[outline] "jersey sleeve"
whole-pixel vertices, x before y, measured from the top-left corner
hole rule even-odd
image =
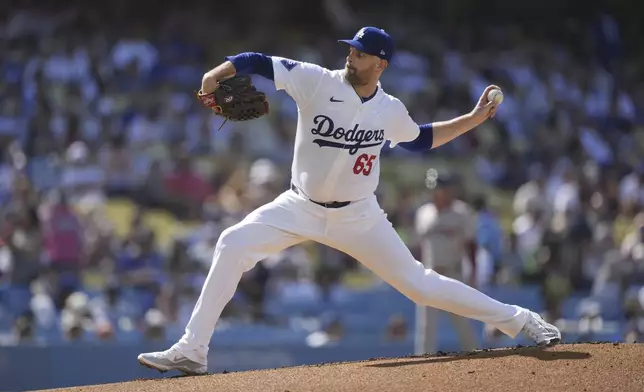
[[[285,90],[295,101],[300,108],[306,106],[317,90],[325,74],[325,68],[311,63],[301,62],[281,57],[272,56],[275,86],[279,90]]]
[[[391,149],[400,143],[413,141],[419,136],[420,132],[419,125],[412,119],[403,103],[396,99],[393,101],[394,109],[390,112],[389,125],[389,129],[387,129],[387,138],[390,142]]]

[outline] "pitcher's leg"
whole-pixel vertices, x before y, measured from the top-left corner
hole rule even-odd
[[[225,230],[220,237],[215,248],[212,264],[184,334],[177,344],[166,351],[140,354],[138,359],[142,364],[161,371],[178,370],[189,374],[202,373],[206,371],[208,347],[216,324],[224,307],[231,299],[244,272],[248,271],[259,261],[267,257],[304,240],[304,235],[298,234],[315,224],[315,218],[302,209],[302,204],[292,195],[285,193],[272,202],[261,207],[249,215],[241,222]]]
[[[257,262],[267,257],[302,241],[300,237],[285,232],[260,222],[242,222],[225,230],[220,237],[216,246],[211,267],[183,336],[176,346],[189,357],[193,351],[197,356],[196,361],[204,361],[215,326],[225,306],[230,300],[235,292],[243,273],[253,268]]]
[[[442,276],[431,269],[427,269],[415,259],[384,215],[370,228],[361,232],[350,234],[347,229],[341,230],[333,238],[334,246],[358,260],[391,285],[416,303],[437,308],[492,325],[511,337],[516,337],[526,323],[529,311],[520,307],[499,302],[459,281]]]

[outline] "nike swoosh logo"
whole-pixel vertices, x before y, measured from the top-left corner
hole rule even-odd
[[[342,100],[338,100],[333,97],[331,97],[330,100],[330,102],[343,102]]]
[[[171,362],[173,367],[174,366],[178,366],[176,367],[182,366],[187,368],[191,368],[197,366],[199,366],[199,364],[185,357],[181,357],[177,356]]]

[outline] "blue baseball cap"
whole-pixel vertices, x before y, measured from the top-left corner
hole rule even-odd
[[[337,42],[343,42],[365,53],[376,56],[389,62],[393,56],[394,48],[393,40],[391,38],[384,30],[374,27],[362,27],[351,40],[340,40]]]

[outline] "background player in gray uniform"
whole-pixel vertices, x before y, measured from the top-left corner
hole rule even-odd
[[[475,212],[468,204],[455,198],[455,187],[457,179],[449,173],[445,172],[438,174],[432,168],[427,173],[426,184],[431,191],[431,201],[418,209],[415,221],[416,233],[420,239],[421,251],[421,261],[426,268],[430,268],[442,275],[460,281],[464,280],[463,262],[466,258],[472,265],[469,281],[469,286],[474,286],[476,274],[476,238],[477,220]],[[417,306],[415,349],[416,354],[432,353],[437,351],[437,332],[440,310],[423,306]],[[469,351],[477,349],[477,338],[471,320],[449,313],[448,314],[460,340],[462,349]]]

